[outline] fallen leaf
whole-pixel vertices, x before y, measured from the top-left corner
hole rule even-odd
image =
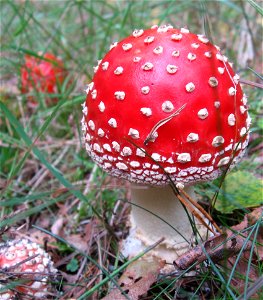
[[[151,260],[143,258],[139,259],[135,261],[129,265],[124,273],[121,277],[118,282],[119,285],[122,290],[122,292],[117,288],[111,291],[107,296],[102,299],[104,300],[124,300],[128,298],[131,300],[138,300],[140,296],[141,296],[147,293],[153,283],[156,282],[158,275],[160,271],[165,265],[165,261],[159,259],[154,257]],[[124,293],[127,297],[123,295]]]
[[[249,172],[245,171],[236,171],[228,174],[225,179],[219,194],[215,205],[216,209],[226,214],[228,213],[232,213],[235,209],[256,207],[262,205],[263,202],[262,197],[262,181]]]

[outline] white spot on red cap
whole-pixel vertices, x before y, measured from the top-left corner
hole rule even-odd
[[[157,46],[157,47],[153,49],[153,53],[158,54],[159,54],[163,53],[163,47],[161,46]]]
[[[112,164],[107,162],[104,162],[103,167],[103,169],[108,169],[112,167]]]
[[[217,136],[213,139],[212,144],[212,146],[217,147],[221,146],[224,142],[224,138],[221,136]]]
[[[208,51],[207,51],[204,53],[205,57],[210,58],[212,57],[212,52]]]
[[[182,28],[180,29],[181,33],[189,33],[190,31],[186,28]]]
[[[170,157],[167,161],[167,163],[174,164],[174,161],[172,157]]]
[[[205,120],[208,116],[208,110],[205,108],[204,108],[198,111],[198,117],[203,120],[204,118]]]
[[[125,51],[127,51],[131,49],[132,48],[132,44],[130,43],[126,43],[122,45],[122,49]]]
[[[120,66],[118,67],[114,70],[114,74],[119,75],[121,75],[123,72],[123,67]]]
[[[243,98],[242,96],[241,102],[245,105],[247,105],[247,98],[246,94],[243,94]]]
[[[120,170],[126,171],[127,169],[128,171],[128,166],[125,164],[121,162],[117,162],[119,163],[116,163],[116,167]]]
[[[152,112],[151,108],[145,107],[144,107],[140,109],[141,113],[146,116],[151,116],[152,114]]]
[[[172,52],[172,56],[175,57],[179,57],[180,55],[180,51],[179,50],[175,50]]]
[[[245,106],[240,106],[240,110],[241,114],[244,114],[246,111],[247,110]]]
[[[162,110],[165,112],[170,112],[174,110],[174,106],[171,101],[168,100],[162,103]]]
[[[103,101],[101,101],[98,106],[99,110],[102,112],[106,111],[105,110],[105,105]]]
[[[212,155],[210,154],[203,154],[199,157],[198,161],[201,163],[205,163],[210,161],[212,157]]]
[[[133,155],[132,154],[132,149],[129,147],[124,147],[122,151],[121,150],[121,155],[126,157],[127,156]]]
[[[102,153],[103,151],[98,143],[94,143],[93,146],[94,151],[99,152],[97,153]]]
[[[117,152],[120,152],[120,144],[118,142],[114,141],[113,140],[112,145],[113,149]]]
[[[103,147],[106,151],[111,152],[112,150],[110,145],[106,143],[102,145],[104,146]]]
[[[100,128],[98,130],[98,136],[103,137],[105,134],[104,130]]]
[[[158,29],[159,26],[156,24],[155,24],[151,26],[151,29]]]
[[[125,92],[123,91],[116,91],[114,94],[115,98],[118,100],[124,100],[125,96]]]
[[[190,143],[197,142],[199,139],[199,135],[196,133],[190,133],[187,137],[187,142],[192,142]]]
[[[91,135],[88,133],[86,133],[85,138],[86,141],[89,142],[91,141]]]
[[[137,161],[131,161],[130,164],[132,167],[137,168],[135,167],[140,167],[140,163]]]
[[[230,157],[225,157],[221,159],[220,160],[217,165],[217,167],[219,167],[227,165],[230,161]]]
[[[168,30],[173,28],[173,26],[169,25],[162,25],[158,27],[157,30],[158,33],[164,33],[168,31]]]
[[[153,37],[155,36],[149,36],[144,39],[144,43],[149,44],[153,42],[155,38]]]
[[[218,67],[218,71],[220,74],[224,74],[225,68],[223,67]]]
[[[161,161],[161,155],[157,153],[152,153],[151,157],[152,157],[153,160],[158,162]]]
[[[234,126],[236,121],[235,116],[234,114],[230,114],[228,117],[228,123],[230,126]]]
[[[146,71],[149,71],[153,69],[153,64],[151,62],[147,62],[143,65],[142,66],[141,68]]]
[[[214,104],[215,108],[219,108],[220,106],[220,101],[215,101]]]
[[[89,126],[91,130],[95,130],[95,125],[93,121],[94,120],[89,120],[88,122],[88,126]]]
[[[205,44],[206,44],[210,41],[209,40],[206,36],[202,35],[196,35],[198,36],[198,40]]]
[[[117,46],[119,44],[116,42],[112,43],[110,46],[110,50],[111,50]]]
[[[171,174],[176,173],[177,169],[176,167],[165,167],[164,169],[166,173]]]
[[[182,38],[182,34],[180,33],[176,33],[171,35],[171,40],[176,41],[180,41]]]
[[[234,87],[230,87],[228,91],[228,93],[230,96],[234,96],[236,93],[236,89]]]
[[[133,58],[133,61],[137,63],[137,61],[138,63],[141,59],[142,58],[137,56]]]
[[[168,64],[166,68],[167,72],[170,74],[175,74],[177,72],[178,68],[177,66],[170,64]]]
[[[191,161],[191,155],[188,153],[180,153],[177,158],[177,161],[181,163],[186,163]]]
[[[233,78],[233,79],[236,85],[237,83],[238,85],[240,78],[241,77],[237,74],[235,74]]]
[[[147,94],[149,93],[150,89],[150,87],[149,86],[145,86],[141,88],[141,92],[146,95]]]
[[[139,131],[135,129],[131,128],[130,127],[128,134],[130,136],[134,139],[139,139],[140,138],[139,133]]]
[[[136,151],[136,155],[140,157],[145,157],[146,155],[144,151],[143,151],[139,148],[137,148]]]
[[[117,128],[117,123],[116,119],[112,118],[108,121],[108,124],[113,128]]]
[[[142,29],[135,29],[133,32],[133,36],[137,38],[138,37],[142,36],[144,32],[144,30]]]
[[[187,57],[188,59],[188,60],[192,61],[196,59],[196,55],[192,53],[188,53]]]
[[[200,45],[197,43],[193,43],[192,42],[191,47],[195,49],[199,48]]]
[[[108,69],[109,63],[110,62],[103,62],[102,65],[102,70],[105,71]]]
[[[208,82],[211,87],[215,87],[218,86],[218,80],[214,77],[210,77],[208,81]]]
[[[240,132],[240,136],[243,137],[247,132],[247,131],[246,127],[242,127],[241,131]]]
[[[189,82],[191,83],[186,84],[185,88],[187,92],[193,92],[195,90],[195,86],[193,82]]]
[[[87,116],[88,113],[88,109],[86,105],[84,105],[82,111],[85,116]]]
[[[97,95],[97,90],[94,89],[91,93],[91,97],[92,99],[96,99]]]

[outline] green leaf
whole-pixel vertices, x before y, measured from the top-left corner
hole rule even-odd
[[[66,266],[67,271],[69,271],[73,273],[78,270],[79,266],[78,261],[76,258],[72,258],[68,264]]]
[[[257,178],[252,174],[246,171],[239,171],[230,173],[225,179],[222,188],[219,193],[215,208],[223,213],[232,213],[236,209],[242,209],[250,207],[254,207],[262,205],[263,201],[262,192],[262,181]]]

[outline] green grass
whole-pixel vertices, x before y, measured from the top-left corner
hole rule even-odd
[[[109,289],[116,285],[121,290],[116,281],[130,261],[125,261],[118,250],[118,243],[127,231],[125,224],[127,217],[127,193],[123,182],[109,179],[107,175],[93,165],[81,143],[81,104],[85,98],[85,86],[90,82],[93,75],[93,67],[108,50],[111,43],[122,39],[136,28],[146,28],[156,24],[165,24],[170,23],[176,27],[183,27],[187,25],[192,32],[205,34],[219,46],[234,64],[242,78],[253,81],[260,81],[262,60],[261,52],[262,32],[262,10],[259,1],[208,1],[204,0],[188,1],[131,1],[89,1],[79,0],[71,1],[57,0],[35,1],[4,0],[0,2],[1,16],[1,44],[0,133],[0,232],[2,241],[21,234],[40,234],[47,239],[49,248],[57,262],[64,259],[65,263],[59,265],[59,271],[76,275],[79,269],[74,272],[70,272],[71,253],[75,253],[74,260],[83,269],[76,282],[69,282],[64,278],[60,285],[60,291],[55,299],[66,298],[88,299],[91,294],[98,299],[106,295]],[[40,51],[52,53],[61,57],[68,71],[67,83],[59,87],[59,91],[56,96],[58,102],[50,107],[47,103],[47,97],[34,90],[33,94],[38,100],[39,104],[34,110],[29,106],[27,96],[21,93],[21,69],[26,54],[37,57]],[[216,287],[211,293],[209,299],[235,299],[241,294],[231,286],[231,279],[237,275],[235,267],[228,273],[214,264],[208,255],[206,265],[201,265],[199,278],[195,283],[195,291],[190,292],[176,284],[186,273],[161,279],[153,285],[148,293],[149,299],[173,299],[173,294],[186,295],[187,299],[198,299],[203,286]],[[247,156],[238,168],[248,171],[258,178],[262,178],[261,169],[262,163],[259,159],[262,134],[262,95],[261,90],[244,85],[244,89],[248,97],[252,122],[252,137]],[[242,59],[246,57],[246,49],[239,49],[240,37],[245,30],[250,36],[254,51],[248,63]],[[245,212],[240,211],[236,214],[228,215],[214,213],[215,218],[223,225],[230,226],[243,218]],[[218,182],[209,184],[199,186],[198,191],[203,199],[217,192]],[[85,235],[89,238],[85,250],[78,249],[78,245],[70,243],[70,236],[75,235]],[[51,227],[61,215],[64,219],[63,237],[52,233]],[[258,221],[250,229],[251,234],[260,230]],[[248,259],[247,275],[252,264],[252,251]],[[255,267],[262,276],[262,263]],[[244,293],[246,293],[250,282],[246,279]],[[257,243],[255,234],[253,245]]]

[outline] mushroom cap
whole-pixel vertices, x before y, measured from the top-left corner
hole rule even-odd
[[[95,73],[93,80],[87,87],[87,98],[83,105],[83,117],[82,122],[83,138],[88,154],[99,166],[112,175],[122,177],[132,182],[156,185],[167,185],[171,180],[185,185],[214,179],[221,175],[224,170],[238,162],[241,158],[247,145],[250,120],[247,111],[247,100],[241,89],[238,79],[226,57],[221,53],[219,47],[213,46],[205,36],[192,34],[186,29],[175,29],[170,26],[155,26],[147,30],[135,30],[132,35],[119,42],[112,45],[110,50],[94,69]]]
[[[0,299],[13,299],[12,297],[17,293],[21,293],[22,300],[24,294],[27,300],[30,295],[31,297],[44,299],[50,289],[48,282],[56,275],[57,271],[54,267],[50,257],[45,251],[36,244],[26,239],[8,241],[7,243],[0,244],[0,269],[5,270],[12,273],[12,278],[14,278],[21,281],[21,285],[18,284],[12,291],[10,290],[0,293]]]
[[[43,55],[43,59],[28,55],[25,56],[25,63],[21,69],[21,89],[22,93],[31,93],[35,90],[39,92],[44,93],[54,94],[58,92],[57,89],[58,84],[62,84],[66,76],[66,71],[63,63],[61,59],[50,53],[46,53]],[[30,99],[32,102],[36,102],[36,100],[31,97]]]

